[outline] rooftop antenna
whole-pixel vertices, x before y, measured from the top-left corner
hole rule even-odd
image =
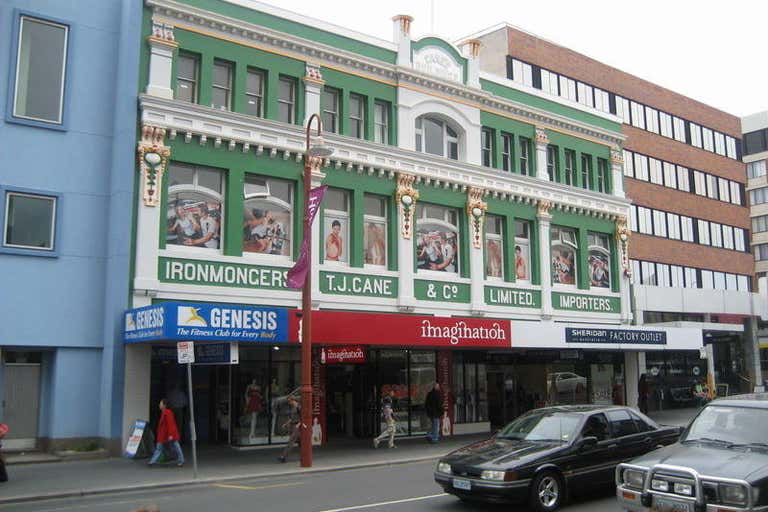
[[[431,23],[431,28],[430,30],[432,34],[435,34],[435,0],[431,0],[431,13],[430,18],[431,20],[430,25]]]

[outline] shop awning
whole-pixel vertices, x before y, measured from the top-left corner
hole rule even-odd
[[[275,343],[288,341],[288,309],[278,308],[209,303],[163,302],[153,305],[129,310],[124,313],[124,343],[132,343],[162,341],[229,342],[252,343]]]

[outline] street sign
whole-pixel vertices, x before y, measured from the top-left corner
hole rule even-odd
[[[177,348],[178,364],[185,364],[194,363],[195,359],[194,348],[194,342],[177,342]]]

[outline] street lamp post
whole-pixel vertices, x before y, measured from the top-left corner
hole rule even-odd
[[[334,150],[324,145],[322,137],[322,122],[318,114],[312,114],[307,122],[306,129],[304,170],[303,178],[304,198],[304,236],[307,248],[307,259],[309,267],[304,283],[302,291],[301,363],[302,373],[301,398],[301,417],[300,458],[302,467],[312,467],[312,460],[311,428],[312,422],[312,282],[312,229],[309,202],[312,185],[312,174],[313,166],[319,166],[318,160],[331,155]],[[317,127],[315,144],[310,147],[310,141],[311,129],[313,121],[317,121]]]

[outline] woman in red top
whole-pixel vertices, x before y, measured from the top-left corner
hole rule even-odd
[[[170,444],[176,456],[177,466],[183,466],[184,462],[184,457],[179,444],[179,440],[180,436],[173,412],[168,407],[168,400],[164,398],[159,401],[159,407],[161,414],[158,424],[155,450],[149,462],[149,465],[154,465],[161,455],[166,444]]]

